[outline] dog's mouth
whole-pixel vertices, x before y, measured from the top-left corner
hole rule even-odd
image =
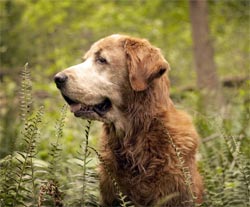
[[[71,112],[77,117],[85,117],[90,118],[88,117],[92,115],[91,114],[95,113],[99,116],[102,117],[110,110],[112,106],[111,102],[108,98],[104,98],[103,101],[97,104],[93,105],[87,105],[71,99],[67,96],[63,94],[62,95],[63,97],[68,104],[69,104]]]

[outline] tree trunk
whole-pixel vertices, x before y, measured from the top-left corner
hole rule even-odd
[[[207,99],[213,99],[213,104],[218,105],[222,101],[222,97],[220,93],[220,85],[216,71],[216,66],[214,60],[213,48],[212,45],[209,34],[208,15],[207,0],[189,0],[190,10],[190,14],[192,29],[192,34],[194,49],[194,56],[195,66],[197,77],[197,84],[198,88],[204,91],[205,97],[205,101],[208,105],[212,102]]]

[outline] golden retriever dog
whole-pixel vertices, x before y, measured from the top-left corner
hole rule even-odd
[[[160,49],[153,46],[146,40],[123,35],[111,35],[94,43],[84,57],[84,62],[68,68],[57,74],[54,78],[56,84],[65,100],[69,105],[72,113],[77,117],[103,122],[103,135],[101,141],[101,155],[105,163],[100,163],[100,187],[103,206],[119,206],[119,198],[117,194],[117,189],[114,185],[112,179],[116,181],[121,192],[136,206],[153,206],[188,207],[201,202],[203,189],[201,176],[197,170],[195,157],[198,143],[198,136],[190,118],[187,114],[175,108],[169,96],[169,81],[166,74],[170,66],[161,53]]]

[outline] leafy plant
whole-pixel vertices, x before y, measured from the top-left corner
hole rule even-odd
[[[23,151],[17,151],[3,159],[3,163],[4,169],[0,171],[3,178],[1,181],[2,188],[0,188],[1,195],[0,200],[3,206],[15,206],[19,205],[26,206],[25,202],[26,203],[33,203],[36,199],[35,172],[33,160],[35,159],[36,149],[36,142],[40,135],[39,126],[42,121],[43,111],[44,113],[44,108],[42,107],[39,108],[35,115],[32,116],[30,110],[28,109],[31,103],[30,77],[30,73],[28,71],[27,64],[26,64],[21,74],[22,79],[21,84],[21,95],[20,100],[21,112],[22,110],[21,116],[24,122],[24,128],[22,132],[22,145]]]
[[[59,188],[59,182],[57,173],[59,168],[61,147],[60,148],[59,139],[62,138],[63,134],[63,129],[65,122],[67,106],[66,104],[62,107],[61,114],[60,112],[61,117],[57,120],[55,128],[56,128],[56,139],[55,143],[51,143],[51,148],[49,154],[51,158],[50,162],[48,167],[44,167],[46,168],[43,170],[48,172],[48,176],[46,180],[42,182],[41,186],[40,187],[39,194],[38,207],[43,206],[43,204],[50,205],[59,206],[63,206],[62,199],[63,201],[62,194]]]
[[[104,168],[111,179],[112,182],[114,186],[118,197],[120,201],[120,205],[123,207],[132,207],[134,206],[131,201],[130,202],[126,195],[123,194],[119,186],[119,185],[114,177],[111,173],[105,161],[102,157],[100,153],[94,148],[90,146],[88,147],[95,152],[98,157],[99,161],[103,164]]]
[[[218,136],[214,140],[208,141],[214,143],[204,143],[202,146],[202,154],[203,158],[201,162],[201,170],[204,178],[206,195],[205,193],[205,200],[203,206],[227,206],[250,207],[249,197],[250,199],[249,193],[250,187],[249,183],[250,173],[249,171],[250,165],[249,161],[245,154],[240,151],[240,147],[242,140],[238,140],[233,136],[227,135],[225,131],[221,128],[219,123],[216,123],[216,127]],[[249,138],[244,138],[247,139],[249,144]]]
[[[99,180],[96,172],[92,163],[94,162],[94,158],[89,150],[89,141],[91,121],[88,120],[85,127],[85,136],[77,156],[73,159],[69,160],[73,163],[74,168],[78,170],[71,173],[71,175],[74,179],[69,183],[69,187],[75,189],[66,189],[69,193],[67,196],[66,202],[68,206],[78,206],[82,207],[93,206],[99,206],[98,201],[99,193],[97,192]]]

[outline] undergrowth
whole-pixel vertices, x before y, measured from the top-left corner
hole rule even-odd
[[[98,186],[99,180],[96,170],[96,163],[101,162],[111,179],[115,188],[122,207],[130,207],[134,205],[125,194],[123,194],[119,184],[111,174],[104,160],[96,148],[89,144],[91,121],[84,122],[85,129],[81,144],[78,149],[78,156],[66,159],[62,159],[63,142],[61,144],[66,117],[67,106],[65,105],[61,108],[60,116],[56,122],[55,127],[55,133],[51,137],[49,153],[49,158],[45,161],[37,157],[37,152],[42,133],[42,129],[48,123],[44,123],[45,109],[42,105],[35,110],[32,100],[32,84],[30,71],[27,64],[26,64],[21,74],[20,105],[21,119],[21,132],[17,140],[20,146],[17,150],[4,157],[0,161],[0,206],[5,207],[28,206],[62,206],[87,207],[91,206],[95,207],[100,206],[100,198]],[[204,180],[205,190],[204,203],[198,206],[209,207],[250,207],[250,139],[247,133],[241,131],[241,136],[234,135],[230,135],[228,128],[228,120],[214,120],[210,121],[208,117],[199,116],[199,126],[204,131],[213,133],[211,138],[202,140],[200,152],[199,167]],[[192,184],[189,169],[185,168],[185,164],[180,151],[176,146],[173,139],[169,135],[169,140],[171,145],[175,150],[179,163],[178,167],[182,170],[186,185],[189,190],[192,200],[187,202],[194,203],[195,197],[191,189]],[[160,200],[156,206],[162,206],[179,193],[168,195]],[[230,124],[233,126],[233,119]]]

